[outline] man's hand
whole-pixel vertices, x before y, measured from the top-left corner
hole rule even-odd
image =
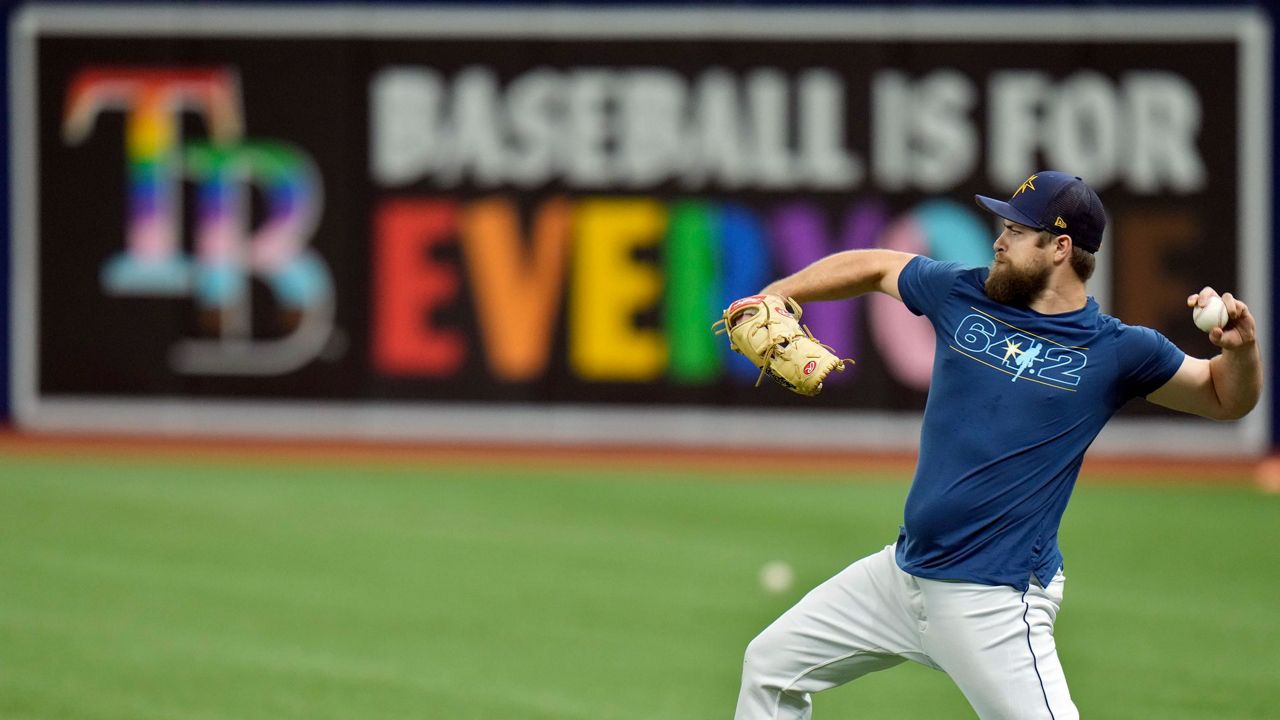
[[[1215,345],[1225,350],[1238,350],[1252,345],[1256,339],[1256,323],[1246,304],[1236,298],[1230,293],[1225,293],[1221,297],[1227,311],[1228,321],[1225,327],[1212,329],[1209,333],[1209,339]],[[1190,295],[1187,299],[1187,308],[1203,307],[1218,293],[1211,287],[1206,286],[1197,294]]]

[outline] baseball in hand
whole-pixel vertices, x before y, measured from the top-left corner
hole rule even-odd
[[[1210,332],[1213,328],[1225,326],[1228,320],[1228,314],[1223,300],[1217,296],[1212,296],[1204,306],[1197,305],[1193,310],[1193,319],[1195,326],[1205,332]]]

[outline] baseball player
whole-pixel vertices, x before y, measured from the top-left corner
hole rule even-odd
[[[1114,412],[1135,396],[1175,410],[1217,419],[1237,419],[1251,411],[1261,394],[1262,368],[1254,318],[1243,301],[1222,294],[1229,320],[1208,335],[1221,352],[1210,360],[1187,356],[1158,332],[1104,315],[1085,289],[1104,235],[1105,215],[1097,194],[1079,177],[1045,170],[1026,179],[1007,202],[977,195],[976,202],[1003,221],[991,267],[975,269],[891,250],[849,251],[831,255],[729,307],[723,321],[733,346],[796,391],[814,395],[822,386],[805,379],[840,367],[837,359],[791,319],[800,309],[784,301],[836,300],[879,290],[929,319],[936,330],[936,354],[922,428],[916,472],[905,503],[904,522],[895,543],[853,564],[809,593],[748,644],[736,716],[740,720],[809,718],[812,694],[910,660],[947,672],[982,719],[1078,719],[1052,634],[1065,583],[1057,532],[1086,450]],[[1207,287],[1186,299],[1189,307],[1204,306],[1217,292]],[[775,328],[793,327],[781,340]]]

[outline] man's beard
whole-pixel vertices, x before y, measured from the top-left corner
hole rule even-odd
[[[984,284],[984,289],[988,297],[1003,304],[1026,307],[1048,286],[1052,268],[1048,265],[1027,269],[1016,268],[1009,262],[993,262],[989,275]]]

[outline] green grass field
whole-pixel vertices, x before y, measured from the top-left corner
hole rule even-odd
[[[894,538],[907,483],[904,475],[858,475],[813,482],[735,480],[729,473],[620,470],[598,463],[567,469],[342,462],[128,460],[82,457],[0,457],[0,718],[7,720],[397,720],[690,720],[732,717],[742,652],[751,637],[813,585]],[[1088,719],[1280,718],[1280,499],[1241,487],[1134,486],[1086,482],[1078,491],[1062,528],[1069,580],[1057,638],[1076,702]],[[909,664],[816,697],[817,720],[974,717],[945,675]],[[776,558],[795,566],[797,586],[782,594],[767,594],[756,581],[761,565]]]

